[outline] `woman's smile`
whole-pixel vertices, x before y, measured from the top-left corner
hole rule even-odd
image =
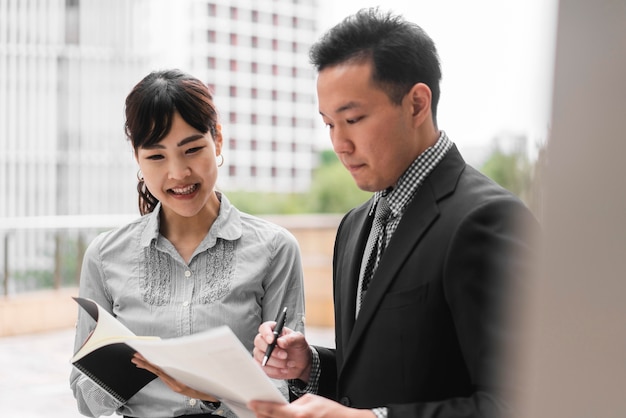
[[[200,184],[196,183],[194,184],[185,186],[181,186],[173,188],[168,189],[168,193],[173,195],[176,196],[187,196],[191,195],[198,190]]]

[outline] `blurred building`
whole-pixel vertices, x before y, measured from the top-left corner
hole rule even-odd
[[[129,91],[141,78],[154,69],[177,67],[196,76],[212,87],[223,127],[225,164],[220,170],[219,187],[224,190],[291,192],[308,190],[315,159],[314,143],[320,126],[314,92],[314,72],[308,61],[308,50],[316,35],[316,1],[292,0],[106,0],[0,0],[0,220],[17,217],[123,214],[137,213],[136,175],[137,169],[132,150],[124,135],[124,100]],[[37,268],[37,262],[26,254],[52,254],[58,251],[56,237],[34,230],[16,233],[0,245],[13,270]],[[0,221],[0,239],[5,235]]]
[[[124,138],[123,125],[123,99],[132,83],[149,63],[150,56],[145,47],[149,40],[149,30],[132,22],[141,22],[150,1],[115,1],[109,2],[68,0],[15,1],[0,0],[0,155],[0,217],[132,212],[135,199],[131,182],[134,171],[132,153]]]
[[[315,126],[320,124],[316,112],[313,70],[308,61],[308,49],[316,34],[315,2],[294,0],[223,0],[211,1],[189,0],[172,2],[164,0],[38,0],[22,1],[0,0],[0,167],[0,217],[22,216],[126,213],[135,211],[136,196],[134,188],[136,167],[123,131],[123,101],[133,85],[153,68],[178,67],[200,78],[213,88],[225,135],[225,164],[221,171],[220,186],[226,190],[233,189],[287,192],[308,190],[313,162]]]
[[[314,70],[308,60],[308,51],[316,36],[316,2],[300,0],[264,1],[236,0],[193,1],[192,62],[191,67],[194,73],[203,77],[214,89],[226,137],[225,163],[226,171],[221,174],[221,186],[226,189],[248,189],[281,192],[301,192],[309,189],[313,161],[316,126],[321,126],[316,104],[314,78]]]

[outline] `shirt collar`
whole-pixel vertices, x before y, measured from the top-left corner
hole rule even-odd
[[[448,138],[444,131],[440,131],[440,135],[436,143],[420,154],[411,164],[399,179],[397,183],[393,186],[381,191],[375,192],[369,214],[373,215],[374,211],[379,199],[383,196],[387,198],[391,211],[391,217],[394,218],[399,216],[403,213],[404,209],[424,180],[453,145],[452,141]]]
[[[201,249],[210,248],[214,246],[218,238],[233,241],[239,239],[242,234],[242,225],[240,213],[221,192],[216,192],[221,202],[218,215],[212,226],[200,245]],[[141,245],[146,247],[159,237],[160,216],[162,208],[160,201],[151,213],[144,215],[147,219],[145,228],[141,236]]]

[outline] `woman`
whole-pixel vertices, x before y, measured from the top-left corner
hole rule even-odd
[[[89,245],[84,258],[80,284],[80,296],[94,299],[137,335],[154,335],[163,338],[179,337],[227,324],[251,352],[259,324],[274,319],[278,310],[285,305],[291,313],[287,325],[302,330],[304,310],[303,283],[300,254],[295,238],[283,228],[241,212],[231,205],[226,196],[215,189],[218,168],[223,163],[221,126],[217,122],[217,112],[207,85],[177,70],[152,72],[136,85],[126,99],[126,133],[134,149],[134,154],[140,170],[138,189],[141,218],[118,229],[101,234]],[[75,368],[71,374],[71,386],[81,414],[95,417],[116,412],[131,417],[171,417],[215,413],[221,416],[236,416],[220,403],[203,402],[172,391],[161,379],[155,379],[125,403],[116,400]],[[75,344],[76,350],[87,337],[94,324],[90,317],[80,309]],[[287,396],[286,384],[276,381],[282,392]]]

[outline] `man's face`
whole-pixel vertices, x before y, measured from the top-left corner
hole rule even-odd
[[[348,62],[325,68],[319,72],[317,87],[320,114],[328,128],[334,150],[343,164],[348,170],[360,189],[373,192],[385,189],[395,184],[400,177],[420,152],[420,140],[413,115],[414,109],[407,94],[400,105],[393,104],[385,92],[373,84],[371,77],[372,71],[370,61],[362,63]]]

